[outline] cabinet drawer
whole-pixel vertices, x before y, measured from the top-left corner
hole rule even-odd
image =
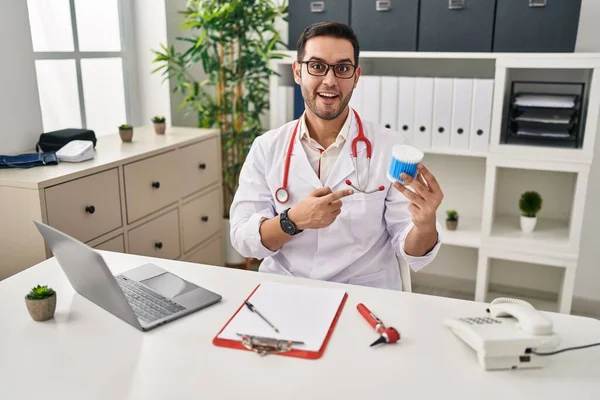
[[[457,0],[430,0],[421,2],[419,28],[419,38],[418,51],[465,52],[490,52],[492,48],[494,13],[496,0],[461,1]]]
[[[190,262],[209,265],[219,266],[223,266],[223,242],[222,236],[218,236],[206,244],[188,255],[185,260]]]
[[[498,0],[497,5],[495,26],[494,47],[494,52],[573,52],[576,44],[580,15],[581,0],[556,0],[552,1],[532,0]]]
[[[130,231],[128,235],[130,253],[135,254],[170,259],[174,259],[180,256],[179,228],[178,217],[178,209],[174,210],[152,220]]]
[[[120,235],[116,237],[95,246],[96,249],[116,252],[125,253],[124,240],[124,235]]]
[[[172,151],[167,153],[129,164],[124,166],[124,176],[127,211],[127,219],[129,224],[176,201],[179,197],[181,190],[180,181],[177,176],[179,162],[176,151]]]
[[[334,21],[348,24],[350,19],[350,0],[309,0],[297,1],[289,1],[288,11],[289,19],[288,31],[289,35],[288,46],[290,50],[296,50],[296,45],[300,36],[307,27],[315,22]]]
[[[221,230],[222,224],[221,203],[220,190],[215,190],[189,202],[182,206],[183,243],[185,252],[192,248],[202,241]]]
[[[351,1],[351,25],[356,34],[360,39],[360,49],[367,51],[416,51],[419,4],[419,0],[404,0],[400,1],[392,0],[385,1],[378,0]]]
[[[219,138],[216,137],[181,149],[179,156],[181,168],[179,172],[180,179],[183,184],[182,191],[182,196],[186,196],[203,188],[213,183],[219,182],[221,178],[220,158],[219,151],[220,153]]]
[[[122,223],[121,207],[117,169],[112,169],[107,171],[84,177],[45,189],[47,213],[49,225],[74,237],[81,241],[86,242],[120,227]]]

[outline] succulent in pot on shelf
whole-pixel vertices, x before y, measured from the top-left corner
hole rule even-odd
[[[56,305],[56,293],[51,287],[38,285],[32,288],[29,293],[25,297],[26,307],[32,319],[36,321],[44,321],[50,319],[54,316]]]
[[[122,124],[119,128],[119,133],[121,138],[123,142],[130,142],[132,141],[133,133],[133,128],[131,125],[127,124]]]
[[[521,212],[520,223],[522,231],[526,233],[531,233],[535,228],[537,221],[537,215],[542,207],[542,198],[540,194],[534,191],[527,191],[522,194],[519,201],[519,207]]]
[[[448,210],[446,211],[447,217],[446,222],[446,226],[448,230],[456,230],[457,228],[459,216],[457,211],[453,210]]]
[[[157,115],[152,118],[152,120],[156,134],[164,134],[166,130],[166,118],[163,116]]]

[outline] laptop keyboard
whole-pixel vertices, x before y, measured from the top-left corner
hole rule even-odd
[[[140,319],[149,323],[176,313],[186,308],[155,292],[136,281],[118,275],[116,278],[124,294],[132,308],[135,315]]]

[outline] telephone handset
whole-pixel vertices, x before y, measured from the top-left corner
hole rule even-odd
[[[488,310],[493,317],[508,317],[512,316],[518,320],[517,327],[526,332],[536,335],[548,335],[552,334],[552,322],[541,313],[534,308],[530,303],[522,300],[510,298],[497,298],[491,302]]]
[[[547,357],[536,356],[533,352],[555,350],[559,343],[559,338],[552,332],[553,322],[529,303],[522,300],[502,297],[492,301],[482,315],[446,319],[444,323],[455,334],[476,351],[480,364],[486,369],[501,369],[534,368],[541,367],[547,363]]]

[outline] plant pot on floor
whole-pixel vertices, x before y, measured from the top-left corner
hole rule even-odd
[[[521,215],[520,218],[520,222],[521,230],[525,233],[531,233],[534,231],[537,221],[537,217],[528,217]]]
[[[53,318],[55,312],[57,296],[55,292],[49,297],[42,299],[31,299],[25,294],[25,300],[27,309],[32,319],[39,322],[48,320]]]
[[[246,258],[242,256],[236,251],[231,242],[230,237],[230,221],[228,218],[224,218],[223,225],[224,229],[223,233],[225,246],[225,266],[238,268],[242,267],[246,265]]]

